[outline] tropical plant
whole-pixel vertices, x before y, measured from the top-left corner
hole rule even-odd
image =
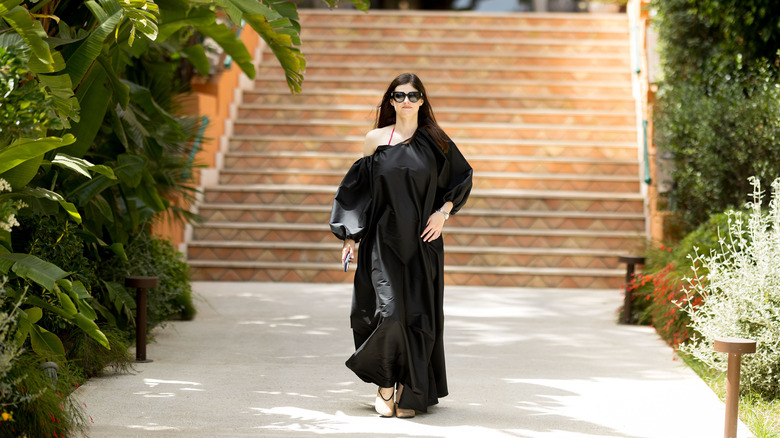
[[[747,204],[750,213],[746,220],[741,212],[731,212],[729,231],[719,239],[719,247],[708,253],[695,253],[692,275],[688,280],[690,294],[681,306],[690,315],[692,329],[697,333],[690,343],[684,345],[681,349],[711,367],[723,371],[727,370],[728,360],[725,354],[714,352],[714,341],[720,337],[748,338],[757,341],[756,354],[746,355],[742,360],[742,387],[744,391],[755,392],[769,399],[780,397],[780,385],[777,380],[780,370],[780,342],[777,335],[780,331],[780,178],[772,183],[773,193],[768,213],[761,210],[763,194],[758,178],[750,178],[753,189],[753,201]],[[691,305],[696,296],[704,297],[701,306]]]
[[[22,354],[15,361],[3,380],[11,385],[14,392],[0,394],[0,405],[5,412],[0,423],[0,437],[63,437],[72,434],[81,435],[87,425],[87,419],[82,406],[75,398],[67,396],[78,386],[68,366],[60,365],[55,380],[40,367],[40,359],[33,354]]]
[[[192,319],[195,313],[191,295],[191,286],[189,281],[190,269],[183,256],[174,249],[170,241],[144,233],[135,236],[125,249],[129,258],[125,261],[116,261],[104,267],[99,273],[109,286],[115,290],[121,288],[125,278],[132,275],[153,276],[158,277],[158,285],[147,297],[147,324],[149,329],[153,328],[162,324],[167,320],[176,318],[187,319]],[[131,289],[127,294],[134,296],[136,291]]]
[[[54,384],[38,366],[41,362],[40,355],[50,358],[58,353],[56,344],[59,340],[37,324],[37,319],[42,313],[40,308],[30,307],[24,288],[21,293],[7,287],[6,275],[1,275],[0,280],[0,436],[62,436],[65,432],[78,430],[84,423],[80,407],[62,394],[68,394],[75,383],[66,369],[62,354],[55,358],[63,367],[62,377]],[[14,262],[12,276],[31,276],[45,283],[53,270],[51,266],[37,266],[40,259],[30,256],[18,264]],[[17,224],[11,219],[19,206],[11,201],[0,201],[0,222],[8,224],[10,228]],[[23,350],[29,335],[35,353]],[[0,186],[7,187],[6,182],[0,179]],[[0,236],[1,242],[6,236]],[[6,256],[15,254],[2,254]]]
[[[22,393],[18,388],[18,381],[9,378],[9,374],[12,370],[15,362],[21,354],[22,348],[18,343],[13,341],[13,335],[16,330],[16,321],[19,311],[20,302],[9,302],[6,306],[5,280],[0,278],[0,304],[0,309],[10,309],[6,311],[0,310],[0,412],[3,416],[2,421],[12,420],[14,407],[32,399],[35,395]]]

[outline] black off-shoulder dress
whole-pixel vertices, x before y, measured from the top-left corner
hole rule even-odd
[[[452,215],[466,203],[472,184],[472,168],[451,141],[448,152],[443,152],[422,127],[409,142],[378,147],[373,155],[361,158],[350,168],[339,187],[334,200],[330,223],[331,230],[341,240],[349,238],[360,242],[354,284],[352,308],[350,316],[356,350],[346,363],[363,381],[390,388],[400,381],[405,387],[398,406],[422,412],[448,394],[443,343],[443,243],[441,237],[431,242],[424,242],[421,236],[430,215],[448,201],[453,202]]]

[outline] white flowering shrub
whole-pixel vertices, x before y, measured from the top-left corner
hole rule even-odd
[[[18,209],[22,208],[26,205],[20,201],[4,200],[0,197],[0,230],[10,232],[12,227],[19,225],[19,224],[15,217],[15,214]],[[0,178],[0,193],[6,191],[10,192],[12,189],[10,185],[5,180]]]
[[[693,276],[685,279],[689,285],[687,298],[678,304],[690,315],[691,327],[695,332],[694,338],[680,348],[710,366],[723,371],[727,369],[727,354],[715,352],[713,346],[715,337],[738,337],[757,341],[757,353],[742,356],[742,388],[771,399],[780,397],[780,178],[772,183],[773,192],[768,211],[762,211],[763,193],[757,178],[750,178],[753,189],[753,201],[746,204],[748,212],[730,211],[728,234],[719,238],[719,247],[706,254],[693,254]],[[702,297],[701,303],[695,307],[696,297]]]

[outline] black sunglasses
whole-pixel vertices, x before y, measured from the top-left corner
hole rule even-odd
[[[403,103],[406,97],[408,96],[410,103],[417,103],[422,96],[422,92],[417,91],[406,93],[398,91],[394,91],[389,94],[397,103]]]

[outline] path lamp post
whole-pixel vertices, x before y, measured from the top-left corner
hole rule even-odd
[[[645,262],[645,257],[636,255],[622,255],[618,257],[619,263],[626,263],[627,265],[625,281],[625,287],[624,304],[621,319],[622,324],[631,324],[632,302],[632,279],[634,278],[636,265],[643,265]]]
[[[146,320],[147,308],[147,289],[159,286],[157,277],[134,276],[125,278],[125,286],[132,287],[137,289],[136,300],[136,362],[152,362],[146,359],[146,329],[147,324]]]
[[[737,338],[727,338],[716,338],[714,341],[714,351],[728,353],[727,385],[725,419],[724,438],[737,438],[738,405],[739,397],[741,355],[755,353],[756,349],[756,341],[752,340]]]

